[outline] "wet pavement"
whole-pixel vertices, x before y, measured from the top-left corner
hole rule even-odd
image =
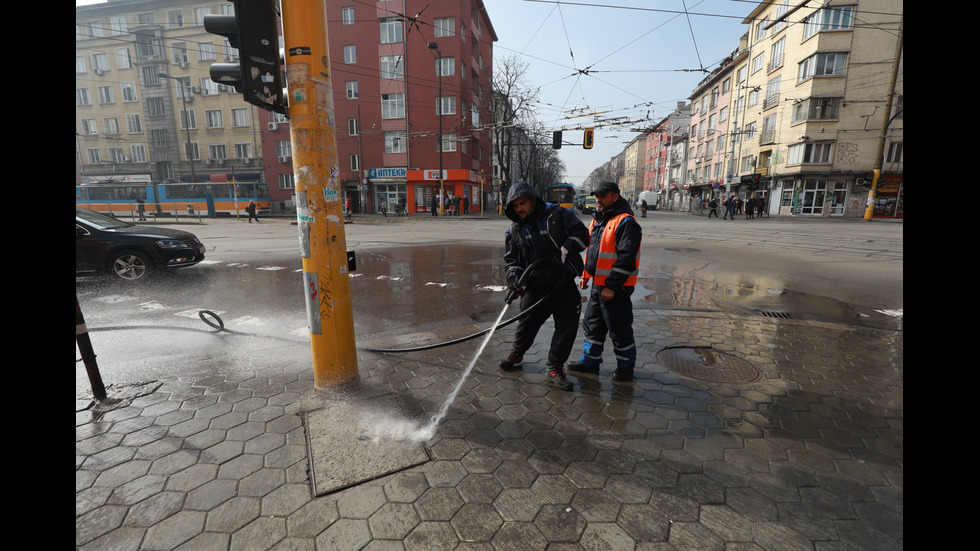
[[[388,420],[425,423],[439,410],[474,356],[475,341],[396,355],[359,351],[360,386],[347,397],[314,392],[308,345],[301,339],[267,339],[244,335],[192,336],[202,351],[192,360],[145,359],[153,379],[110,386],[110,401],[92,404],[76,381],[76,549],[539,550],[887,550],[903,548],[903,334],[901,324],[825,298],[821,316],[778,311],[768,287],[720,287],[694,280],[648,278],[634,303],[638,359],[635,383],[612,383],[610,357],[599,376],[569,377],[576,385],[570,393],[546,384],[544,363],[553,325],[546,323],[518,372],[500,372],[495,363],[508,352],[513,326],[496,331],[432,438],[422,443],[430,460],[338,491],[318,495],[311,479],[317,472],[310,455],[309,416],[342,401],[383,401]],[[394,314],[359,344],[381,348],[426,340],[440,342],[487,327],[484,317],[412,328]],[[740,308],[712,308],[723,296],[743,295]],[[390,300],[414,294],[410,288],[392,294]]]

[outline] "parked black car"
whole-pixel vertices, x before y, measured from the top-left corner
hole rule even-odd
[[[76,276],[99,273],[108,273],[125,280],[133,281],[145,279],[156,270],[193,266],[205,258],[205,247],[194,234],[180,230],[134,225],[103,214],[76,207]]]

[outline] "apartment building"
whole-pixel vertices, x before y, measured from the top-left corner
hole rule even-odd
[[[733,95],[734,69],[747,55],[746,50],[741,49],[734,52],[696,86],[690,98],[690,132],[688,145],[687,168],[689,196],[703,198],[731,194],[730,146],[734,144],[728,129],[739,115],[732,112],[731,103]]]
[[[646,168],[644,176],[644,190],[659,192],[662,206],[675,208],[683,202],[683,197],[688,196],[686,152],[687,148],[691,104],[681,100],[674,111],[657,123],[646,135]]]
[[[179,182],[254,181],[264,180],[258,109],[243,102],[233,88],[212,82],[209,72],[211,63],[233,60],[238,53],[221,37],[205,32],[202,18],[207,14],[233,13],[231,2],[190,2],[186,0],[119,0],[113,2],[76,7],[76,144],[78,184],[86,185],[113,182]]]
[[[233,14],[232,2],[177,0],[118,0],[76,7],[76,124],[77,184],[253,181],[267,183],[273,211],[293,212],[295,198],[288,117],[246,104],[233,87],[217,84],[210,79],[210,64],[236,60],[237,52],[224,38],[207,32],[202,24],[205,14]],[[474,208],[481,206],[490,170],[489,107],[495,33],[482,1],[373,0],[368,2],[326,1],[340,179],[357,212],[380,212],[383,203],[392,213],[400,198],[405,198],[409,212],[429,212],[432,196],[461,196]],[[425,12],[425,18],[411,19],[403,15]]]
[[[871,179],[879,147],[883,153],[875,217],[903,217],[903,87],[901,42],[903,15],[901,4],[886,0],[833,0],[817,5],[792,3],[788,0],[769,0],[761,2],[742,22],[748,26],[747,55],[733,63],[732,101],[730,123],[733,189],[740,194],[761,194],[767,197],[770,213],[812,216],[863,217]]]

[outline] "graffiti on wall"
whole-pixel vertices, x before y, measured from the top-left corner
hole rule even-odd
[[[857,160],[858,147],[857,144],[848,142],[839,142],[836,147],[835,162],[840,164],[849,165],[854,164]]]

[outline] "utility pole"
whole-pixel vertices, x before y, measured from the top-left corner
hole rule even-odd
[[[285,70],[289,93],[288,106],[294,169],[296,175],[297,211],[303,269],[305,296],[312,348],[315,390],[340,389],[354,386],[359,382],[340,185],[331,71],[329,63],[325,3],[311,0],[282,0],[283,31],[285,46]]]
[[[904,13],[900,23],[896,52],[887,100],[883,116],[883,120],[874,162],[872,185],[868,195],[867,204],[863,220],[872,221],[875,206],[877,185],[883,165],[884,149],[888,127],[891,122],[891,113],[895,92],[896,83],[900,65],[903,46],[904,18]]]

